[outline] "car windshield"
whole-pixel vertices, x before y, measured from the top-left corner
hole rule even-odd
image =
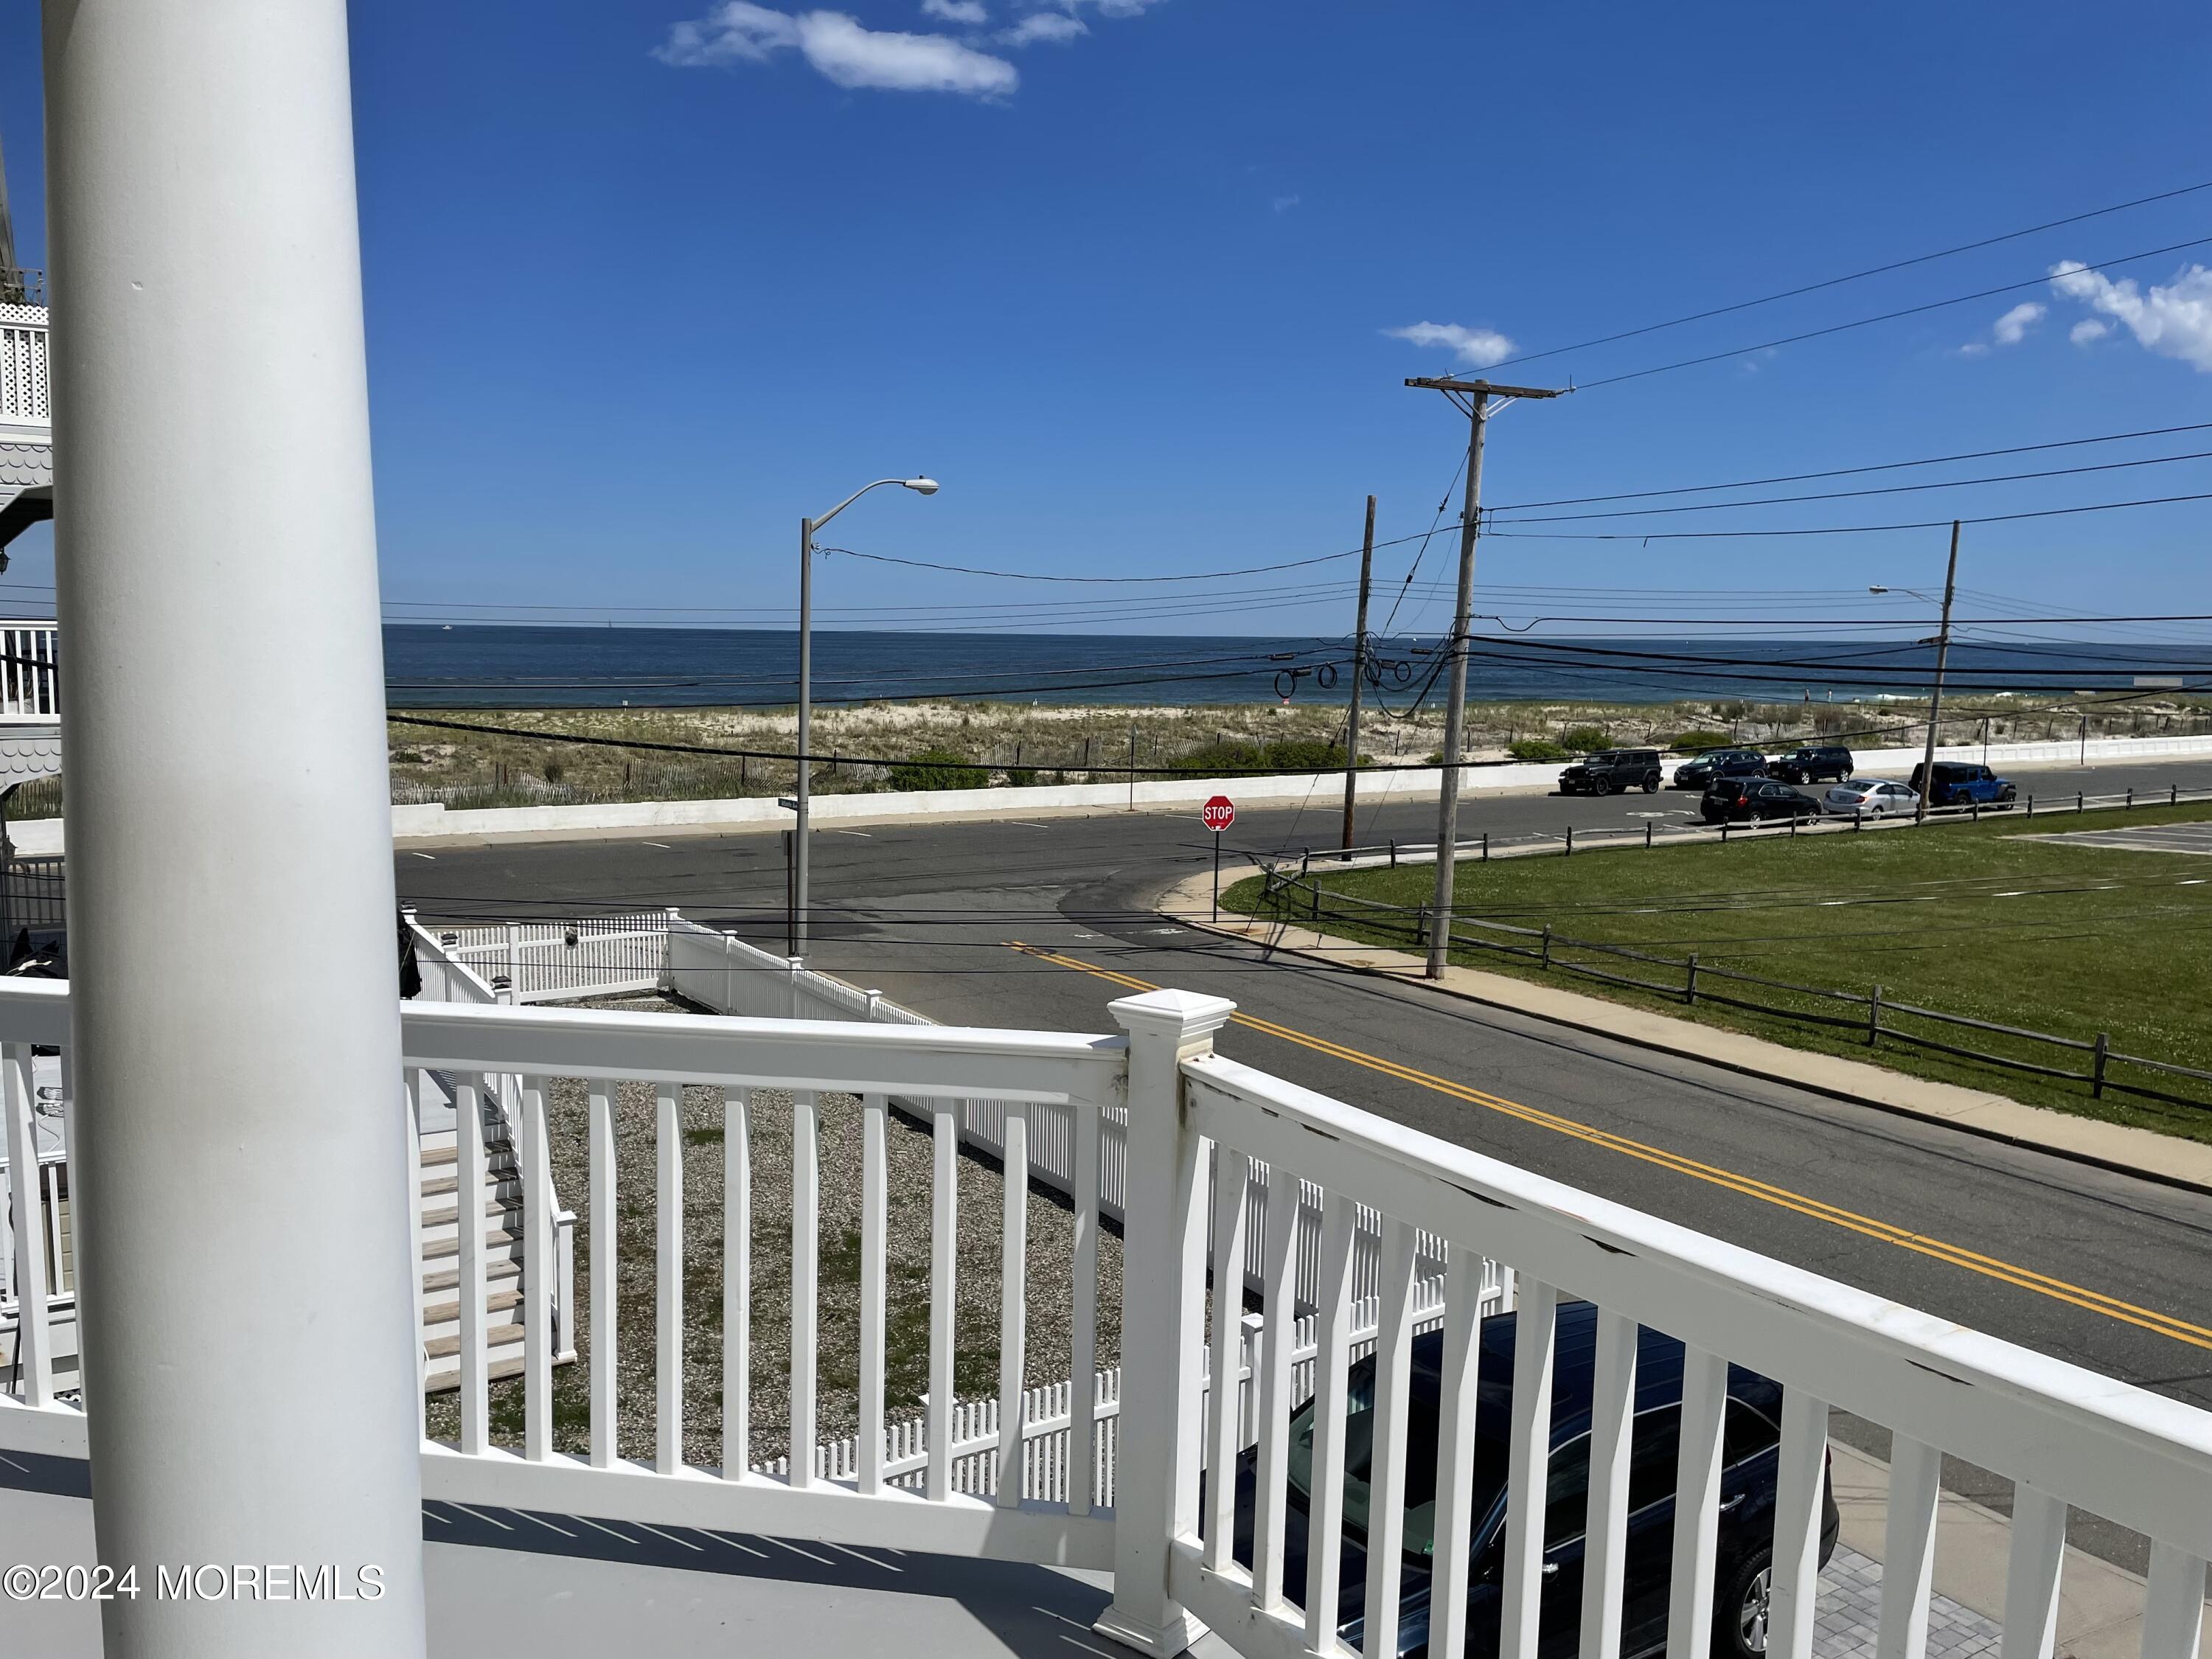
[[[1403,1547],[1408,1557],[1425,1559],[1433,1556],[1440,1389],[1437,1372],[1418,1363],[1410,1368]],[[1370,1516],[1376,1365],[1371,1355],[1352,1365],[1348,1371],[1342,1511],[1346,1529],[1365,1538]],[[1477,1547],[1496,1534],[1502,1513],[1509,1456],[1501,1420],[1509,1416],[1510,1376],[1484,1376],[1485,1409],[1479,1409],[1470,1496],[1472,1513],[1489,1518],[1476,1531]],[[1633,1511],[1674,1496],[1679,1442],[1679,1407],[1668,1401],[1638,1413],[1632,1440],[1629,1509]],[[1583,1534],[1587,1510],[1589,1437],[1583,1433],[1553,1448],[1547,1461],[1545,1548],[1551,1549]],[[1778,1431],[1768,1418],[1740,1399],[1730,1398],[1725,1421],[1723,1463],[1731,1467],[1778,1444]],[[1299,1494],[1310,1498],[1316,1409],[1310,1398],[1289,1423],[1288,1481]]]

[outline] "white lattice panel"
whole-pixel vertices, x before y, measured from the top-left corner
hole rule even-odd
[[[35,423],[50,423],[51,411],[48,331],[43,322],[35,325],[0,319],[0,419]],[[9,307],[6,310],[33,310],[37,308]]]

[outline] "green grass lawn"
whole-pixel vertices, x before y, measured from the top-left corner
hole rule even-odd
[[[2203,1109],[2140,1099],[2109,1088],[2099,1101],[2086,1083],[2050,1079],[1919,1047],[1887,1035],[1869,1049],[1863,1007],[1727,981],[1705,970],[1717,968],[1863,996],[1876,983],[1885,1000],[2087,1042],[2106,1032],[2112,1051],[2212,1070],[2212,857],[2094,848],[2028,836],[2212,818],[2203,804],[2027,820],[2012,815],[1918,830],[1826,835],[1461,863],[1455,908],[1462,919],[1553,930],[1553,964],[1458,940],[1479,937],[1526,948],[1538,941],[1464,926],[1455,933],[1455,962],[1534,978],[1816,1051],[1841,1054],[2100,1118],[2212,1141],[2212,1085],[2157,1075],[2114,1061],[2108,1079],[2205,1099]],[[1418,907],[1433,896],[1431,866],[1318,874],[1327,930],[1347,938],[1412,949],[1407,921],[1355,908],[1352,898]],[[2090,1055],[1897,1015],[1900,1030],[2014,1058],[2087,1072]],[[1694,951],[1700,963],[1698,1004],[1685,1006],[1683,969],[1576,948],[1571,940],[1634,949],[1679,963]],[[1712,993],[1852,1020],[1856,1029],[1830,1028],[1710,1001]],[[1223,895],[1225,907],[1252,914],[1261,902],[1261,879],[1253,877]],[[1577,965],[1661,983],[1659,992],[1607,984],[1574,970]],[[1293,916],[1310,921],[1310,895],[1298,894]]]

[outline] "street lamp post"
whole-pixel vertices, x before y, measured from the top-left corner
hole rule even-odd
[[[801,520],[801,556],[799,575],[799,696],[797,718],[798,775],[794,794],[793,872],[789,936],[791,954],[804,957],[808,942],[811,721],[811,577],[815,532],[870,489],[894,483],[926,496],[934,495],[940,487],[932,477],[880,478],[855,491],[822,516]]]

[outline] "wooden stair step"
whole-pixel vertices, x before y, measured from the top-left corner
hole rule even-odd
[[[459,1268],[455,1267],[441,1271],[427,1273],[423,1275],[423,1289],[426,1295],[446,1291],[457,1292],[459,1288]],[[520,1278],[521,1263],[510,1259],[489,1261],[485,1267],[487,1282]]]
[[[459,1241],[456,1237],[427,1242],[422,1248],[422,1255],[425,1261],[457,1258],[459,1255]],[[521,1235],[519,1230],[488,1229],[485,1237],[486,1247],[492,1249],[520,1249]]]
[[[452,1301],[426,1304],[423,1310],[423,1323],[427,1326],[459,1321],[461,1305],[457,1298]],[[516,1291],[489,1291],[485,1299],[487,1309],[495,1311],[510,1311],[521,1304],[522,1296]]]
[[[458,1365],[448,1368],[432,1368],[426,1372],[425,1393],[440,1393],[459,1389],[459,1382]],[[487,1368],[487,1380],[495,1382],[518,1377],[524,1373],[526,1363],[520,1357],[491,1360]]]
[[[524,1340],[524,1327],[511,1323],[489,1328],[486,1334],[486,1348],[495,1350],[503,1346],[518,1346]],[[433,1339],[424,1344],[425,1354],[431,1359],[458,1357],[461,1339],[457,1335]]]

